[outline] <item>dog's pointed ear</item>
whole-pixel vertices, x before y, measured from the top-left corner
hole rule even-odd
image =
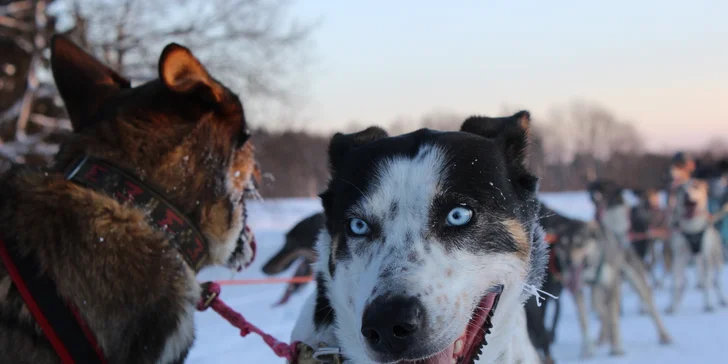
[[[190,50],[176,43],[170,43],[164,49],[161,54],[158,66],[159,77],[163,84],[172,92],[185,94],[195,92],[205,99],[216,104],[221,102],[223,92],[220,88],[219,84],[210,76],[208,72],[198,59],[194,56]]]
[[[332,137],[328,150],[329,154],[329,160],[332,173],[336,171],[341,165],[350,152],[359,147],[374,141],[388,137],[388,134],[382,129],[376,126],[372,126],[359,132],[347,134],[337,133]]]
[[[478,116],[473,116],[465,120],[461,127],[461,131],[467,132],[489,138],[497,138],[507,133],[513,134],[516,136],[520,135],[527,136],[530,128],[531,119],[528,111],[523,110],[509,117],[497,117],[497,118]]]
[[[508,163],[516,168],[518,173],[523,177],[519,182],[528,190],[535,190],[539,179],[527,172],[526,166],[527,162],[529,139],[529,135],[531,120],[530,113],[524,110],[507,117],[499,117],[495,118],[478,116],[473,116],[465,120],[461,127],[461,131],[478,135],[488,139],[494,140],[502,149]]]
[[[50,62],[54,80],[59,93],[63,100],[69,116],[73,129],[78,131],[94,122],[93,116],[107,99],[123,89],[130,88],[130,82],[92,56],[63,36],[59,35],[54,35],[51,40],[51,53]]]

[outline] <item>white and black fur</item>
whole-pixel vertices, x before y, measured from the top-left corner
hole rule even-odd
[[[655,306],[652,291],[648,283],[646,270],[641,260],[631,245],[629,238],[630,226],[630,208],[623,196],[623,188],[611,181],[603,180],[589,183],[588,191],[597,211],[596,226],[590,228],[597,236],[598,246],[592,243],[585,251],[584,259],[588,264],[580,278],[589,281],[592,289],[592,303],[596,306],[601,322],[601,328],[597,345],[609,341],[612,355],[624,355],[622,343],[619,316],[621,305],[621,295],[622,277],[624,277],[636,291],[643,307],[650,316],[655,326],[661,344],[670,344],[672,340]],[[593,349],[590,339],[583,297],[576,295],[583,340],[582,355],[587,357],[592,355]],[[601,270],[596,268],[601,260],[603,265]]]
[[[493,327],[477,363],[535,363],[539,360],[527,334],[523,304],[530,295],[522,289],[526,283],[540,288],[547,262],[547,249],[538,220],[539,203],[536,197],[538,179],[527,170],[524,162],[530,119],[528,112],[522,111],[512,116],[500,118],[472,117],[466,120],[459,132],[442,132],[425,129],[390,138],[383,129],[372,127],[352,135],[337,134],[332,138],[329,150],[331,177],[328,187],[321,195],[327,222],[317,242],[318,260],[314,267],[318,288],[304,307],[291,338],[316,348],[321,343],[341,348],[344,359],[351,363],[387,363],[425,358],[443,350],[463,333],[481,298],[496,287],[503,286],[497,311],[492,318]],[[419,327],[412,340],[392,353],[373,350],[362,333],[363,318],[398,310],[404,315],[418,312]],[[448,226],[445,219],[452,210],[461,206],[473,211],[470,221],[465,226]],[[367,222],[370,229],[368,236],[360,237],[352,233],[349,223],[356,218]]]
[[[723,261],[723,250],[720,234],[712,222],[708,208],[708,182],[691,178],[677,195],[673,218],[675,230],[671,236],[670,242],[673,250],[673,295],[671,303],[667,310],[668,314],[676,313],[681,302],[685,286],[685,271],[691,260],[695,259],[700,285],[704,294],[704,311],[710,311],[714,309],[712,294],[719,305],[724,306],[728,305],[728,301],[723,290],[721,281]],[[693,211],[688,213],[690,207]]]

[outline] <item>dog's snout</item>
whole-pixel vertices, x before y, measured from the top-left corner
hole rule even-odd
[[[361,332],[371,348],[375,351],[387,355],[401,354],[411,347],[416,341],[417,333],[424,329],[425,317],[424,307],[418,298],[412,297],[399,296],[391,297],[380,296],[372,301],[364,311]]]

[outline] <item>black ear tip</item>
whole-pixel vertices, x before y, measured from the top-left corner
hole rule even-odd
[[[367,128],[366,127],[365,131],[370,132],[382,133],[386,133],[386,131],[380,127],[376,126],[371,126]]]
[[[382,128],[377,126],[371,126],[364,130],[365,131],[360,132],[360,134],[368,136],[369,139],[373,140],[381,138],[384,138],[388,136],[387,132]]]
[[[163,52],[164,53],[166,52],[180,49],[181,50],[187,50],[187,48],[177,43],[173,42],[171,42],[164,47]]]
[[[531,118],[530,112],[526,110],[522,110],[513,115],[513,118],[519,119],[523,119],[530,120]]]
[[[58,40],[63,38],[62,36],[56,33],[55,33],[51,36],[50,41],[51,46],[53,49],[53,47],[56,43]]]
[[[55,58],[57,51],[59,47],[67,47],[73,44],[67,37],[57,33],[53,34],[50,40],[50,49],[51,59]]]
[[[63,35],[58,33],[55,33],[51,36],[50,41],[51,46],[53,46],[57,44],[59,42],[70,42],[70,41],[67,37]]]

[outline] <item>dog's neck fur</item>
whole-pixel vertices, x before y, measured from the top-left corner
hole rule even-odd
[[[121,205],[114,199],[69,182],[60,174],[20,170],[8,172],[0,183],[0,231],[4,237],[13,237],[12,246],[19,254],[43,257],[43,261],[56,263],[50,266],[42,266],[43,272],[56,283],[58,293],[80,309],[80,314],[95,336],[106,357],[118,362],[139,362],[139,358],[158,357],[157,362],[168,363],[183,359],[194,339],[194,308],[200,292],[192,269],[181,259],[173,246],[153,227],[149,225],[143,212],[133,207]],[[16,315],[24,321],[19,324],[35,329],[35,336],[19,336],[19,347],[26,345],[22,340],[36,340],[43,335],[27,311],[16,289],[0,284],[8,290],[0,292],[0,307],[4,310],[20,310]],[[132,334],[139,331],[140,320],[157,321],[157,331]],[[114,284],[108,277],[127,277],[122,284]],[[10,279],[4,271],[0,271],[0,283]],[[0,353],[0,357],[13,358],[17,353]],[[53,352],[48,344],[48,352],[37,353],[38,358]],[[7,322],[0,321],[0,327],[7,326]],[[48,362],[39,358],[38,362]]]
[[[687,233],[698,233],[703,231],[707,229],[710,225],[709,214],[707,210],[696,211],[696,215],[688,219],[682,218],[679,223],[680,230]]]
[[[680,230],[687,233],[697,233],[703,231],[709,227],[710,223],[707,199],[708,199],[708,195],[701,196],[702,200],[697,202],[693,216],[689,217],[685,217],[685,208],[684,204],[689,197],[688,186],[687,181],[683,186],[681,191],[677,195],[675,206],[674,215],[676,217]]]

